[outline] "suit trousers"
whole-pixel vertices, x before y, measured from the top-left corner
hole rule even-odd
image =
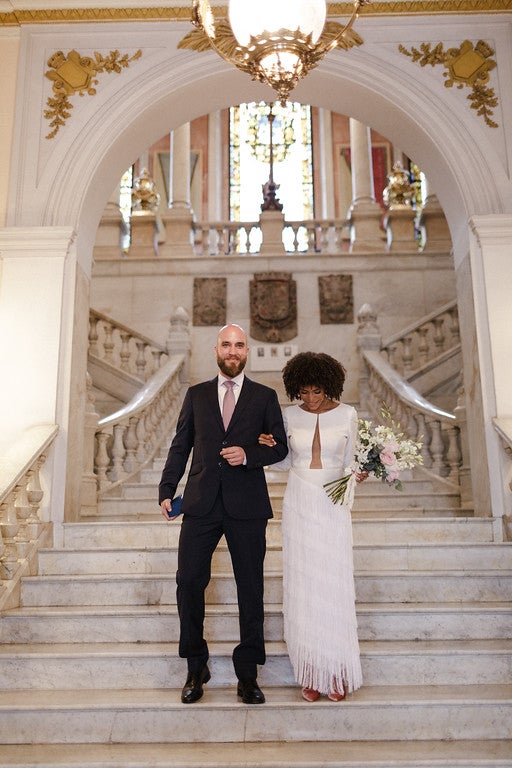
[[[177,581],[177,600],[180,624],[179,656],[187,659],[189,672],[200,672],[209,659],[208,645],[204,637],[205,591],[210,581],[212,557],[221,537],[225,536],[232,562],[237,591],[239,613],[240,643],[235,647],[232,656],[236,676],[241,680],[257,678],[257,665],[265,664],[264,623],[264,585],[263,566],[266,549],[266,528],[267,522],[266,518],[240,519],[227,515],[220,490],[212,510],[204,516],[199,517],[184,515],[179,540]]]

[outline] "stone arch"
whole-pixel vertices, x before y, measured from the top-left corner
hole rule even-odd
[[[254,83],[213,55],[188,53],[174,65],[167,60],[150,67],[113,92],[100,104],[91,103],[90,112],[82,112],[81,126],[76,122],[41,178],[40,198],[45,201],[39,213],[39,223],[46,226],[71,225],[76,229],[80,248],[91,249],[97,224],[109,195],[123,169],[152,142],[182,123],[202,114],[250,99],[268,99],[273,96],[267,87]],[[396,63],[385,62],[368,53],[356,51],[349,55],[340,52],[332,54],[300,84],[293,95],[298,100],[352,116],[375,128],[395,142],[424,169],[444,208],[454,241],[465,240],[468,218],[475,213],[503,212],[504,207],[501,192],[503,169],[487,137],[461,110],[449,109],[450,103],[442,92],[429,88],[421,78],[421,70],[401,71],[397,80]]]

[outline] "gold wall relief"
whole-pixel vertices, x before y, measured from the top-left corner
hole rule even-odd
[[[475,46],[470,40],[465,40],[459,48],[451,48],[445,51],[441,42],[434,46],[430,43],[421,43],[419,50],[413,46],[409,52],[403,45],[399,45],[399,51],[405,55],[411,57],[414,62],[419,62],[421,66],[443,64],[446,69],[444,73],[446,88],[455,85],[460,89],[465,85],[471,88],[471,92],[467,97],[471,104],[471,108],[475,110],[479,116],[483,117],[488,127],[497,128],[499,124],[492,120],[493,109],[498,106],[498,99],[493,88],[487,87],[490,77],[489,72],[496,67],[496,62],[490,57],[495,53],[489,44],[480,39]]]
[[[117,50],[111,51],[106,58],[98,53],[94,53],[94,58],[82,56],[75,50],[70,51],[66,57],[62,51],[57,51],[48,59],[47,64],[50,68],[44,75],[53,83],[53,97],[48,97],[47,102],[48,109],[44,109],[44,117],[49,120],[52,131],[45,137],[49,139],[53,138],[71,115],[70,111],[73,107],[69,97],[77,93],[81,96],[97,94],[94,87],[98,82],[96,75],[103,73],[121,72],[123,68],[127,68],[131,62],[140,58],[143,52],[139,49],[133,56],[123,55]]]

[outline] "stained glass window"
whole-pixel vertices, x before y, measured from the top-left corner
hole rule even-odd
[[[263,200],[262,186],[268,181],[270,172],[270,122],[268,118],[271,106],[265,102],[242,104],[230,109],[230,219],[234,221],[258,221]],[[277,103],[272,106],[273,181],[278,185],[276,196],[282,205],[286,221],[300,221],[313,217],[313,174],[311,128],[311,107],[288,101],[284,107]],[[306,249],[305,233],[299,233],[299,249]],[[290,244],[285,243],[286,250],[293,250],[293,232],[289,230]],[[256,250],[260,244],[251,243],[251,250]]]

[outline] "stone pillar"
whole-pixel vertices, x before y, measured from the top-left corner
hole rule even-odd
[[[62,542],[62,521],[78,519],[80,508],[80,491],[83,461],[84,423],[90,277],[78,262],[74,231],[67,227],[0,228],[0,253],[2,257],[2,278],[0,286],[0,369],[4,372],[0,404],[1,442],[9,444],[27,428],[36,424],[58,424],[59,430],[54,446],[53,459],[43,467],[44,484],[51,490],[45,497],[45,507],[40,512],[42,521],[53,520],[56,546]]]
[[[320,219],[334,219],[335,215],[334,192],[334,179],[332,150],[333,144],[331,111],[319,107],[319,122],[320,170],[321,202]]]
[[[120,258],[122,247],[121,239],[124,228],[123,218],[119,206],[119,185],[117,185],[109,199],[102,215],[96,236],[94,248],[94,259]]]
[[[387,176],[388,184],[383,193],[383,198],[387,208],[384,223],[387,233],[387,240],[388,250],[394,252],[409,252],[418,250],[415,228],[415,212],[412,206],[414,198],[414,188],[410,181],[409,174],[403,168],[401,161],[395,161],[392,172]]]
[[[81,490],[81,511],[82,515],[90,516],[97,513],[97,477],[94,472],[95,448],[95,434],[98,428],[98,423],[99,417],[95,407],[95,400],[93,391],[92,378],[87,371],[86,378],[86,404],[84,422],[84,444],[83,467]]]
[[[382,338],[377,322],[377,316],[370,304],[366,303],[360,309],[357,314],[358,327],[357,332],[357,346],[359,351],[370,350],[380,351],[382,344]],[[360,359],[359,384],[359,414],[360,418],[365,418],[369,416],[369,373],[367,364],[361,354]]]
[[[424,252],[450,252],[452,248],[452,242],[449,227],[442,208],[436,195],[434,194],[429,194],[426,199],[424,206],[418,218],[417,225],[422,228],[425,245],[422,250]]]
[[[192,238],[192,228],[193,218],[190,201],[190,123],[185,123],[171,133],[170,150],[170,179],[171,199],[169,208],[162,216],[167,233],[165,247],[168,257],[188,257],[193,255]]]
[[[216,222],[222,220],[222,138],[221,111],[212,112],[208,117],[208,217],[210,222]]]
[[[183,384],[189,383],[190,377],[190,360],[191,350],[190,327],[190,318],[184,307],[178,307],[171,316],[169,332],[166,344],[166,349],[169,356],[182,353],[185,355],[185,362],[181,376],[181,380]]]
[[[130,221],[131,233],[129,257],[138,258],[152,258],[158,254],[158,242],[157,211],[161,197],[156,190],[156,185],[145,166],[133,182],[132,201],[132,209]]]
[[[278,210],[266,210],[261,212],[260,217],[260,223],[262,235],[262,240],[259,255],[272,256],[280,256],[286,253],[282,238],[285,218],[283,213]]]
[[[508,214],[475,215],[471,220],[470,249],[470,271],[463,271],[464,264],[457,265],[457,278],[459,286],[463,277],[472,282],[472,306],[464,306],[459,297],[459,312],[464,365],[468,435],[471,458],[471,471],[476,514],[492,514],[496,521],[495,530],[496,541],[503,537],[503,517],[510,509],[510,490],[508,486],[508,460],[492,421],[494,417],[500,418],[512,415],[512,380],[510,376],[510,351],[512,347],[512,325],[510,321],[510,298],[512,294],[512,271],[510,254],[512,239],[512,216]],[[473,310],[473,322],[468,326],[471,317],[467,310]]]
[[[350,248],[351,252],[362,251],[372,251],[383,250],[383,234],[381,228],[382,209],[375,200],[371,148],[371,133],[369,128],[353,118],[350,118],[350,135],[352,182],[352,202],[348,216],[350,226],[351,244]]]

